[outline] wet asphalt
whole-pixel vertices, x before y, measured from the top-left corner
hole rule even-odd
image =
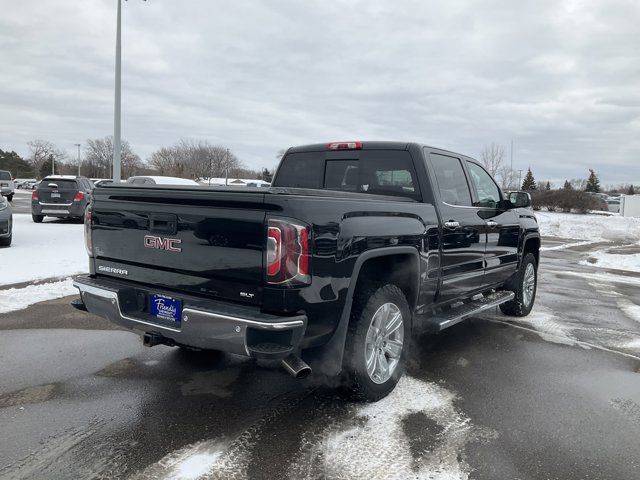
[[[592,245],[543,252],[537,303],[534,315],[522,323],[493,312],[457,325],[439,334],[417,337],[409,373],[393,395],[375,405],[353,404],[317,379],[296,381],[274,366],[224,354],[187,352],[163,346],[144,348],[136,335],[115,329],[104,320],[71,309],[68,298],[41,303],[22,311],[0,315],[0,478],[194,478],[199,471],[207,478],[457,478],[496,479],[639,479],[640,471],[640,319],[635,315],[640,308],[640,275],[622,274],[603,277],[603,270],[577,264]],[[545,247],[565,244],[561,239],[546,239]]]

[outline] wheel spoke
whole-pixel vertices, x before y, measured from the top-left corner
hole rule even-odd
[[[403,346],[402,342],[386,340],[386,344],[382,349],[388,354],[390,358],[395,359],[399,359],[401,356]]]
[[[386,380],[389,375],[389,364],[385,355],[384,352],[379,352],[377,356],[378,369],[378,377],[382,380]]]
[[[385,327],[385,338],[391,336],[402,324],[402,315],[400,311],[398,311],[387,323]]]

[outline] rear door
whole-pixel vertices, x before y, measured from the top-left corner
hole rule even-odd
[[[484,259],[486,243],[485,222],[478,214],[478,208],[473,206],[471,190],[460,158],[443,154],[431,152],[428,156],[430,165],[431,177],[435,179],[434,186],[442,221],[441,264],[441,283],[438,301],[448,301],[467,294],[471,291],[482,286],[484,271]]]
[[[500,189],[486,170],[480,165],[467,159],[466,163],[468,174],[472,188],[474,206],[478,207],[478,213],[486,222],[487,243],[485,257],[485,272],[484,285],[491,285],[503,282],[516,271],[518,259],[518,246],[520,233],[519,218],[514,209],[507,209]]]
[[[75,196],[79,189],[76,179],[49,179],[45,178],[40,184],[38,191],[38,198],[41,204],[41,205],[62,206],[70,206],[73,202]]]

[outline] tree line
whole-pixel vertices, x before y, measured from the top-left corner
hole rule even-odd
[[[220,145],[214,145],[205,140],[182,140],[172,146],[158,148],[145,162],[136,154],[128,141],[121,141],[121,161],[122,177],[126,179],[131,176],[152,174],[195,179],[214,177],[226,177],[258,179],[270,181],[274,172],[266,167],[259,170],[247,168],[243,163],[230,149]],[[35,139],[28,142],[29,154],[23,158],[14,151],[0,151],[0,169],[9,170],[15,178],[41,178],[53,174],[75,175],[79,173],[90,178],[111,178],[113,167],[113,136],[107,136],[103,138],[89,139],[81,146],[80,159],[67,153],[52,142],[42,139]]]

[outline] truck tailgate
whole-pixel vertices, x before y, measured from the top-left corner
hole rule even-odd
[[[161,287],[236,301],[257,304],[261,301],[263,278],[263,253],[266,243],[264,193],[254,191],[216,190],[193,188],[159,187],[117,187],[95,188],[93,212],[93,248],[96,274],[116,277]]]

